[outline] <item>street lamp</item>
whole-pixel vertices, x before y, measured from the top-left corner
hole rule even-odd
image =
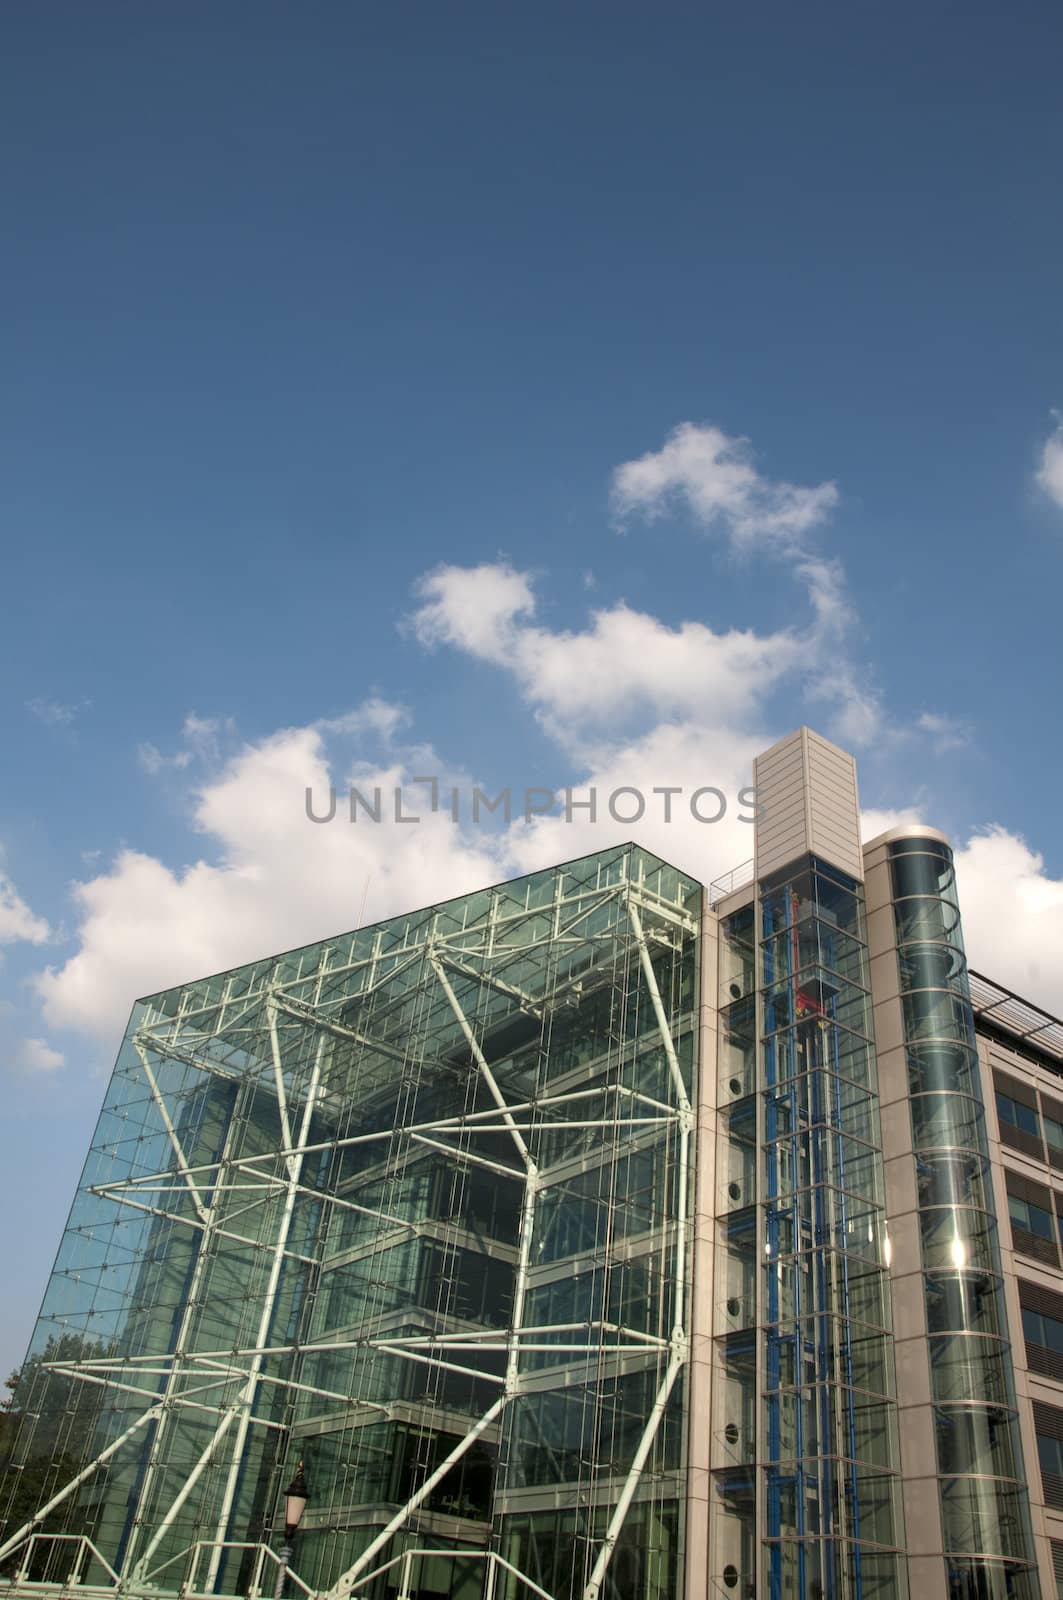
[[[282,1600],[284,1586],[292,1553],[292,1545],[310,1496],[305,1478],[303,1461],[299,1460],[295,1475],[285,1492],[285,1541],[281,1551],[275,1590],[275,1600]]]

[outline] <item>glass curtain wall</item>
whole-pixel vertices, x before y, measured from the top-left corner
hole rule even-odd
[[[760,1436],[747,1444],[749,1464],[717,1474],[717,1492],[741,1527],[740,1549],[747,1563],[755,1560],[754,1541],[762,1541],[759,1579],[733,1563],[735,1589],[777,1600],[885,1600],[905,1593],[882,1162],[861,885],[833,868],[811,858],[760,886],[756,905],[726,921],[721,931],[725,963],[740,964],[747,975],[722,1027],[731,1057],[722,1083],[731,1100],[724,1117],[731,1211],[723,1224],[726,1282],[721,1362],[728,1374],[738,1442],[759,1420]],[[747,985],[754,956],[759,966],[759,1042]]]
[[[1028,1500],[1018,1423],[979,1069],[951,850],[943,842],[914,838],[892,842],[889,856],[920,1209],[920,1223],[942,1515],[950,1595],[957,1600],[1033,1600],[1040,1593],[1033,1558]]]
[[[688,1210],[700,887],[657,859],[627,846],[150,998],[135,1007],[24,1371],[14,1467],[0,1486],[0,1551],[40,1509],[47,1515],[0,1563],[0,1573],[62,1584],[77,1560],[82,1583],[147,1582],[164,1592],[243,1594],[273,1585],[281,1490],[301,1458],[312,1490],[292,1568],[312,1590],[365,1596],[525,1597],[524,1574],[557,1600],[597,1594],[616,1600],[663,1600],[678,1589],[683,1528]]]

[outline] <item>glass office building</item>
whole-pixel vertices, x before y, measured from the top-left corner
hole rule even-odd
[[[322,1600],[705,1600],[735,1596],[789,1600],[1027,1600],[1056,1593],[1053,1558],[1063,1556],[1063,1093],[1063,1027],[966,971],[949,844],[931,829],[903,829],[861,846],[852,759],[806,728],[758,758],[754,862],[710,887],[631,844],[150,997],[135,1005],[14,1400],[0,1480],[0,1586],[14,1595],[317,1596]],[[311,1496],[287,1562],[283,1490],[302,1461]]]

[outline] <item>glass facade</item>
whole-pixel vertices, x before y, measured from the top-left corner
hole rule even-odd
[[[920,1227],[943,1532],[950,1598],[983,1596],[1035,1600],[1041,1591],[1033,1565],[1032,1535],[1017,1410],[973,1016],[968,987],[952,856],[947,845],[928,838],[909,838],[890,844],[889,861],[918,1183]],[[1022,1128],[1026,1110],[1002,1095],[1001,1118]],[[1037,1231],[1027,1203],[1019,1223]],[[1046,1213],[1049,1235],[1054,1238],[1054,1219]]]
[[[683,1537],[690,1167],[701,886],[642,851],[627,846],[150,998],[135,1006],[23,1374],[22,1432],[0,1490],[0,1547],[72,1482],[14,1559],[27,1580],[148,1583],[164,1591],[243,1594],[273,1587],[280,1493],[301,1458],[312,1490],[288,1582],[334,1596],[480,1596],[487,1577],[496,1600],[533,1594],[662,1600],[677,1593]]]
[[[721,927],[721,1100],[726,1102],[722,1155],[732,1209],[721,1224],[721,1287],[727,1329],[719,1338],[723,1408],[733,1417],[736,1460],[716,1473],[719,1535],[734,1542],[736,1587],[777,1600],[848,1597],[885,1599],[906,1593],[891,1333],[887,1235],[862,890],[857,881],[810,857],[779,878],[760,883],[755,904],[726,918]]]
[[[982,979],[980,1059],[950,849],[935,836],[889,832],[861,853],[852,761],[804,729],[771,751],[757,869],[732,873],[721,905],[692,878],[628,844],[147,998],[134,1008],[11,1410],[0,1416],[0,1575],[18,1599],[79,1593],[187,1600],[288,1593],[321,1600],[915,1600],[1037,1600],[1035,1542],[1049,1571],[1042,1507],[1063,1508],[1063,1408],[1024,1394],[1025,1462],[1006,1301],[1032,1375],[1063,1379],[1062,1235],[1063,1097],[993,1039],[1016,1029],[1028,1054],[1056,1026],[1063,1076],[1063,1027]],[[302,1461],[311,1494],[289,1561],[282,1553],[284,1487]],[[998,1220],[987,1116],[1005,1151]]]

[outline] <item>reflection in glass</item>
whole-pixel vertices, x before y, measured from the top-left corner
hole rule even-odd
[[[1014,1386],[1000,1271],[1000,1253],[989,1175],[989,1152],[950,849],[939,842],[915,838],[892,842],[889,851],[916,1174],[942,1520],[946,1550],[969,1556],[1032,1558],[1032,1546],[1024,1466],[1016,1419]],[[950,1598],[1021,1594],[1025,1581],[1021,1571],[990,1562],[960,1561],[949,1565]],[[1040,1220],[1055,1247],[1055,1219],[1047,1214]]]
[[[871,1021],[862,887],[836,870],[810,859],[806,867],[760,886],[763,1154],[760,1181],[764,1203],[760,1320],[767,1324],[762,1353],[767,1461],[764,1477],[767,1594],[803,1596],[848,1592],[853,1570],[861,1571],[864,1596],[904,1595],[904,1562],[875,1546],[899,1544],[901,1523],[896,1471],[898,1463],[881,1145]]]

